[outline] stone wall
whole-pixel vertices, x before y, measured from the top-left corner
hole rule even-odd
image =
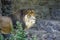
[[[58,0],[15,0],[13,3],[15,4],[14,7],[15,12],[17,8],[17,11],[19,9],[23,9],[34,8],[36,11],[37,18],[44,19],[53,19],[51,18],[55,15],[52,15],[52,10],[54,10],[56,8],[60,7],[60,5],[59,7],[60,1]],[[55,19],[59,20],[59,18],[55,18],[54,21]],[[54,14],[54,13],[53,12],[53,14]]]
[[[36,36],[36,40],[60,40],[60,21],[48,20],[41,20],[43,19],[40,20],[38,19],[35,25],[33,25],[35,26],[30,29],[26,31],[27,35],[28,35],[27,38],[33,40],[31,38],[34,36]]]
[[[54,14],[52,11],[57,8],[59,8],[60,8],[60,4],[59,6],[60,2],[59,0],[13,0],[12,4],[13,3],[12,7],[13,5],[13,8],[14,12],[20,9],[24,9],[33,8],[36,10],[36,14],[37,18],[42,19],[54,19],[52,17],[55,16],[51,14]],[[55,19],[53,20],[58,19],[59,21],[60,18],[56,18],[54,17]],[[0,6],[0,10],[1,10],[1,5]],[[1,0],[0,3],[1,4]],[[60,9],[58,9],[58,10],[59,10]],[[2,11],[0,11],[0,12],[1,12]],[[58,12],[58,14],[59,14],[59,13]]]
[[[53,17],[54,16],[54,13],[52,12],[53,10],[57,10],[56,8],[60,8],[60,5],[59,5],[60,4],[60,1],[59,0],[13,0],[13,2],[12,3],[14,4],[12,6],[13,6],[13,9],[15,13],[15,11],[19,10],[19,9],[28,9],[28,8],[34,8],[36,10],[36,17],[41,19],[53,19],[54,18],[54,21],[55,19],[59,20],[60,18],[55,18],[55,17]],[[0,5],[0,8],[1,8],[1,5]],[[1,4],[1,1],[0,1]],[[2,10],[0,9],[0,10]],[[59,11],[59,9],[58,10]],[[1,11],[0,11],[1,12]],[[59,14],[59,13],[58,13]],[[59,16],[58,16],[59,17]]]
[[[35,25],[31,28],[31,30],[30,29],[26,31],[27,34],[29,36],[29,33],[30,35],[36,35],[38,39],[37,40],[60,40],[60,21],[54,21],[56,19],[56,20],[60,20],[59,18],[57,18],[55,16],[60,17],[60,16],[58,16],[60,12],[60,5],[59,4],[60,4],[60,1],[58,0],[55,1],[55,0],[13,0],[13,5],[12,6],[13,6],[13,9],[15,13],[15,11],[19,10],[19,9],[28,9],[28,8],[34,8],[36,12],[36,17],[37,19],[36,19],[36,22]],[[56,11],[58,13],[57,15],[54,13]],[[0,13],[1,13],[1,9],[0,9]],[[0,5],[0,8],[1,8],[1,5]],[[52,19],[55,19],[52,21]],[[46,21],[45,19],[47,19]],[[30,39],[30,37],[28,37]],[[1,0],[0,3],[1,3]],[[59,12],[58,12],[59,11]],[[44,20],[43,19],[44,19]],[[48,20],[49,19],[49,20]],[[50,19],[51,19],[51,20]]]

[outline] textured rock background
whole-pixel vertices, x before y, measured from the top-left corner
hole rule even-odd
[[[19,9],[28,9],[28,8],[34,8],[36,10],[36,15],[38,16],[38,18],[42,18],[42,19],[54,19],[54,20],[57,19],[57,20],[60,20],[60,19],[58,15],[59,15],[59,13],[57,14],[57,17],[54,16],[56,15],[55,13],[57,13],[58,11],[60,12],[60,5],[59,4],[60,4],[60,0],[15,0],[13,1],[13,8],[15,12],[16,10],[19,10]],[[54,12],[56,12],[54,13]],[[55,14],[55,15],[54,14]]]
[[[48,20],[38,20],[35,25],[35,26],[28,30],[26,32],[28,36],[27,35],[28,39],[30,39],[32,38],[32,36],[36,36],[36,40],[60,40],[60,21]]]
[[[60,40],[60,21],[56,21],[59,20],[60,20],[60,0],[13,0],[13,6],[12,4],[14,12],[20,9],[23,9],[34,8],[36,12],[36,19],[37,17],[36,23],[32,28],[26,31],[28,40],[32,38],[31,36],[36,36],[37,40]],[[1,14],[1,10],[0,8],[0,12]],[[1,9],[1,4],[0,7]],[[1,2],[0,1],[0,3],[1,3]]]

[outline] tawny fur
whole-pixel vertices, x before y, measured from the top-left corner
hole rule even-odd
[[[7,34],[11,33],[13,26],[12,28],[13,24],[12,26],[12,22],[11,18],[4,16],[0,16],[0,25],[1,33],[6,34]]]
[[[27,10],[26,14],[23,19],[24,19],[24,21],[26,26],[25,30],[26,28],[26,30],[32,27],[35,23],[36,19],[35,15],[35,11],[33,10]]]

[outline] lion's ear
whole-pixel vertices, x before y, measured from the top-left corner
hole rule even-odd
[[[35,12],[33,9],[32,12]]]
[[[30,10],[33,12],[31,12],[32,16],[35,16],[35,11],[34,10]]]
[[[23,12],[25,16],[27,14],[27,10],[25,10]]]

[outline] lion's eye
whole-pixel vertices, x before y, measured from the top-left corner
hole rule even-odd
[[[31,12],[30,10],[29,12]]]
[[[34,13],[32,10],[31,13]]]

